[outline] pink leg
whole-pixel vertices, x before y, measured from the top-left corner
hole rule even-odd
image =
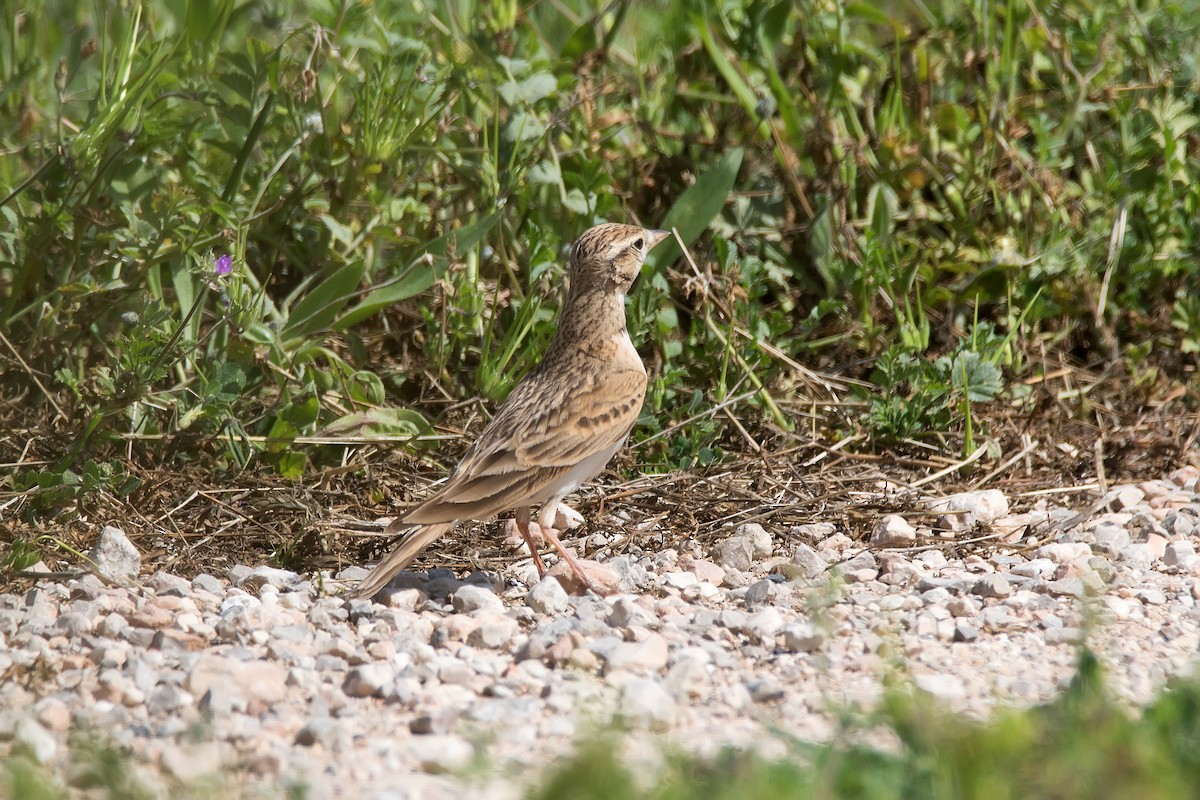
[[[518,508],[516,515],[516,522],[518,530],[527,545],[540,578],[545,576],[547,570],[540,557],[537,546],[529,530],[530,516],[530,511],[528,507]]]
[[[558,538],[557,533],[553,526],[561,498],[554,498],[542,507],[538,521],[542,534],[549,540],[572,570],[580,579],[585,587],[594,593],[603,597],[603,593],[599,591],[571,553],[565,547]]]

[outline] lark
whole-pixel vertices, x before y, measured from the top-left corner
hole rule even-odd
[[[586,572],[559,539],[553,525],[560,505],[567,495],[600,473],[629,436],[643,403],[647,380],[645,368],[627,333],[624,301],[649,252],[670,233],[621,224],[602,224],[585,231],[574,244],[570,255],[568,296],[560,315],[555,336],[543,359],[520,381],[479,436],[440,491],[389,526],[387,533],[404,537],[356,589],[355,597],[371,598],[424,549],[463,520],[485,520],[507,510],[515,510],[515,523],[531,554],[540,577],[547,572],[530,528],[532,506],[540,506],[537,522],[542,534],[589,589],[594,587]]]

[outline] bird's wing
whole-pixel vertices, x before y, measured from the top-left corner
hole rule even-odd
[[[554,381],[533,380],[521,383],[502,406],[443,488],[434,496],[404,518],[405,523],[436,523],[489,517],[504,510],[527,506],[547,499],[570,471],[590,456],[615,447],[627,436],[640,412],[647,380],[641,369],[601,370],[558,376]]]

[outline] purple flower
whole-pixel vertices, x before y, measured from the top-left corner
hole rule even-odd
[[[231,255],[225,254],[217,258],[215,264],[215,274],[218,276],[224,276],[230,274],[233,268],[233,261]]]

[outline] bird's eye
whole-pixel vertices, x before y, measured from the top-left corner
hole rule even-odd
[[[640,251],[643,247],[643,243],[644,245],[643,239],[639,238],[633,243],[633,247]]]

